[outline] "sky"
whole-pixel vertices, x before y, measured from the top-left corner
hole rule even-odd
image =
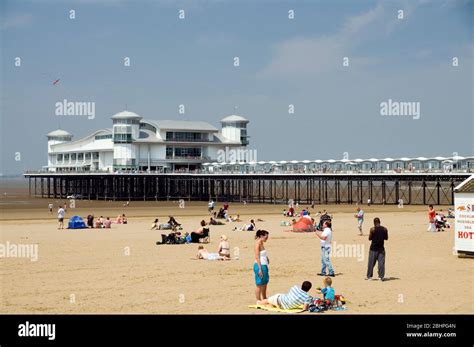
[[[257,160],[342,159],[346,151],[349,158],[426,157],[474,154],[473,31],[474,1],[414,0],[405,1],[293,0],[289,1],[249,0],[134,0],[45,0],[41,1],[3,0],[0,5],[1,70],[0,74],[1,158],[0,174],[9,175],[40,168],[47,164],[47,133],[58,128],[70,131],[76,140],[96,130],[111,127],[111,115],[126,109],[149,119],[176,119],[206,121],[220,128],[220,118],[236,113],[249,119],[250,149],[257,150]],[[55,115],[55,103],[63,100],[95,103],[95,117]],[[381,115],[381,102],[415,102],[419,107],[420,115]],[[179,105],[185,105],[185,114],[179,114]],[[126,57],[130,58],[130,67],[123,64]],[[179,18],[180,10],[184,10],[184,19]],[[235,57],[239,57],[239,66],[235,66]],[[295,18],[288,18],[291,10]]]

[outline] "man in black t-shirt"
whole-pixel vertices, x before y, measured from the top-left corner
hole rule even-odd
[[[378,263],[378,273],[380,281],[384,281],[385,275],[385,256],[384,241],[388,239],[388,230],[384,227],[380,225],[380,218],[374,218],[374,227],[370,228],[369,239],[371,242],[369,254],[368,267],[366,280],[372,279],[373,273],[373,269],[377,261]]]

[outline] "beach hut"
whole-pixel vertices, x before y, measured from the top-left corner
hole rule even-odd
[[[474,178],[473,174],[454,189],[455,197],[454,195],[455,211],[455,234],[454,247],[458,254],[462,254],[474,256]]]
[[[77,216],[74,216],[69,219],[68,228],[71,229],[79,229],[86,228],[86,225],[82,217],[75,215]]]

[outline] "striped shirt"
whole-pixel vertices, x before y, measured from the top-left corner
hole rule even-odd
[[[303,291],[302,289],[295,285],[290,290],[287,294],[283,294],[279,296],[278,300],[281,308],[285,309],[289,309],[298,308],[307,303],[310,303],[312,299],[307,292]]]

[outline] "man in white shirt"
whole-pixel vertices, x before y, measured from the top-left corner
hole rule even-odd
[[[210,200],[208,204],[208,212],[211,213],[212,213],[214,209],[215,203],[213,200]]]
[[[316,236],[320,238],[321,252],[321,263],[322,265],[321,272],[316,275],[320,276],[326,276],[326,268],[328,268],[329,276],[335,277],[334,270],[330,258],[332,239],[331,221],[325,221],[323,224],[323,232],[316,231]]]
[[[60,229],[64,229],[64,220],[65,212],[64,208],[60,207],[59,206],[58,213],[58,221],[59,225],[58,226],[58,230]]]

